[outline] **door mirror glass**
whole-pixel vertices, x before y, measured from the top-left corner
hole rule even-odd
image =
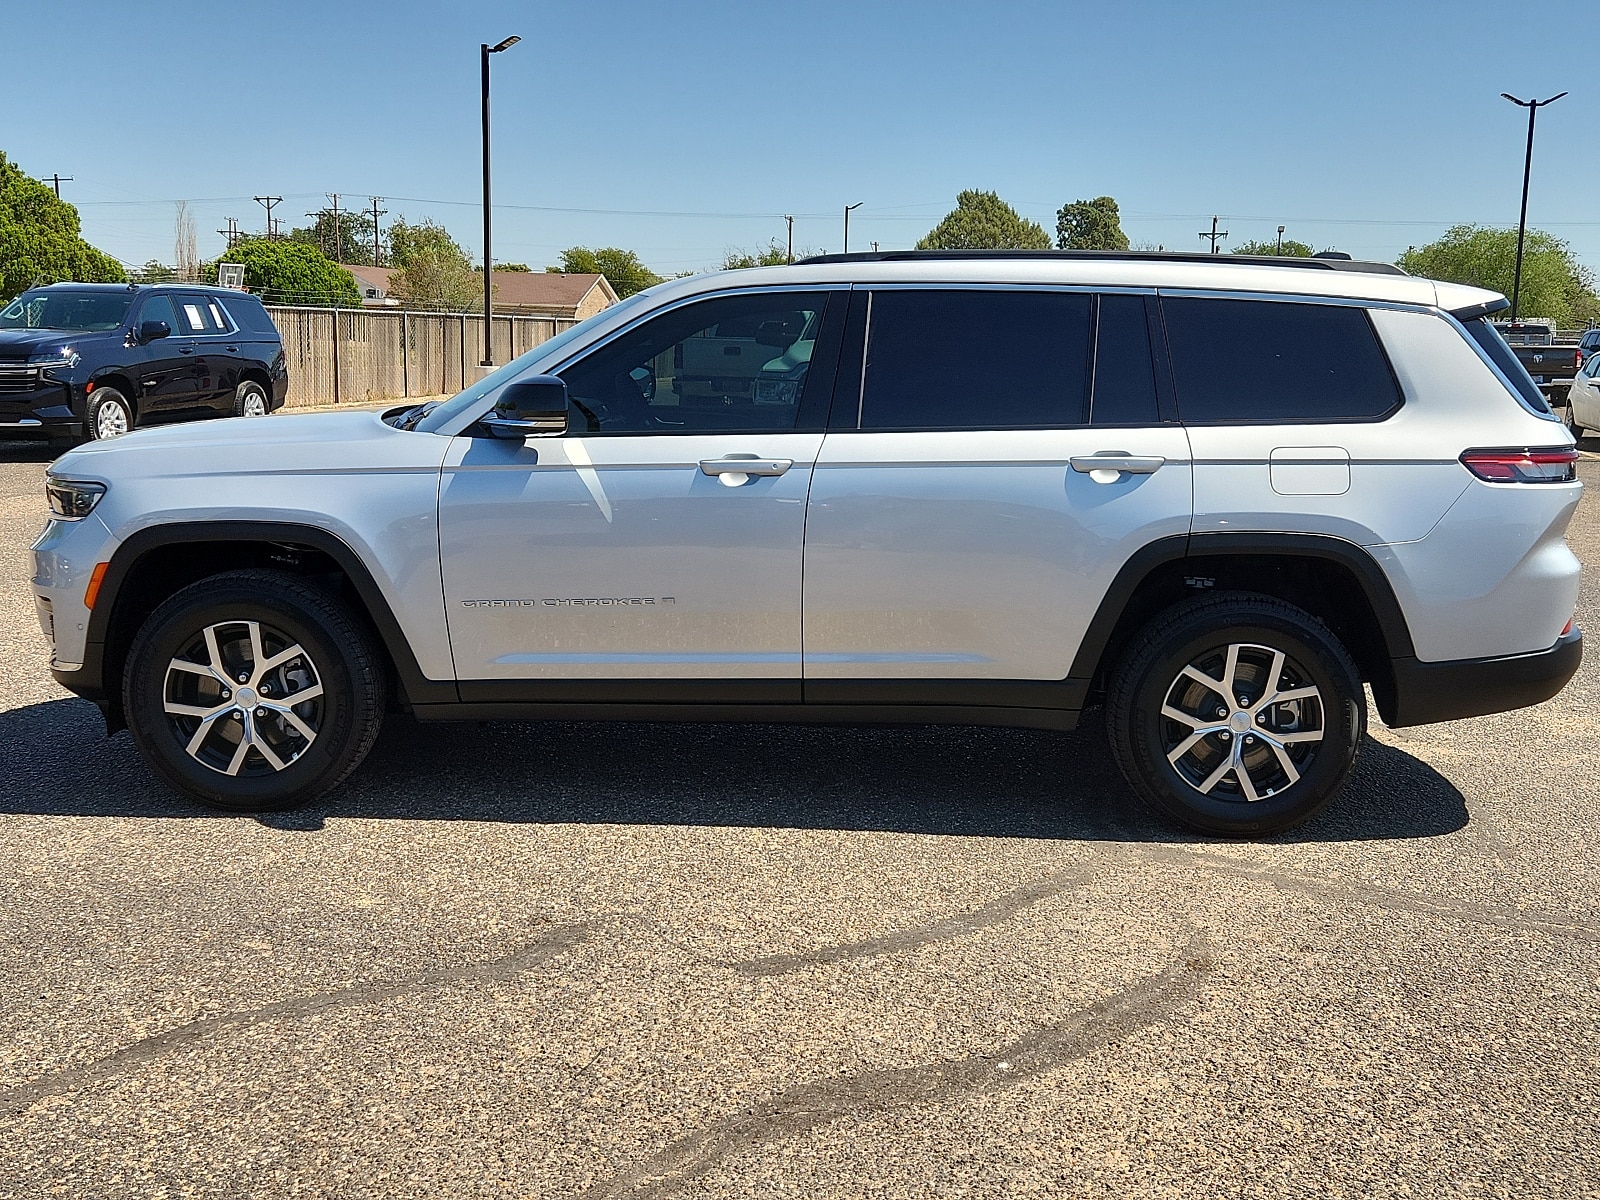
[[[146,320],[139,325],[138,340],[142,343],[147,343],[169,336],[172,331],[171,327],[167,322],[158,320]]]
[[[568,399],[565,382],[553,376],[543,375],[525,378],[507,385],[500,394],[493,409],[480,422],[494,437],[510,439],[563,434],[567,428]]]

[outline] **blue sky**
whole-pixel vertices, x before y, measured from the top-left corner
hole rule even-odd
[[[1296,2],[924,3],[504,2],[296,1],[203,7],[160,0],[0,0],[7,69],[0,149],[36,177],[59,171],[91,241],[129,263],[173,259],[174,201],[191,201],[206,257],[220,251],[226,216],[260,230],[259,194],[280,195],[287,228],[338,191],[345,206],[383,195],[389,215],[441,220],[474,254],[481,253],[477,45],[517,33],[523,43],[494,58],[495,259],[545,265],[571,244],[628,246],[663,274],[714,266],[726,250],[784,238],[783,213],[794,213],[796,247],[839,250],[842,205],[862,201],[851,221],[852,249],[913,245],[969,186],[993,191],[1053,231],[1055,209],[1072,198],[1114,195],[1133,241],[1197,251],[1214,212],[1235,243],[1276,233],[1384,260],[1458,222],[1516,223],[1526,116],[1498,96],[1572,94],[1540,114],[1529,222],[1570,241],[1584,262],[1600,269],[1600,176],[1591,131],[1600,126],[1600,60],[1582,49],[1600,10],[1588,3]]]

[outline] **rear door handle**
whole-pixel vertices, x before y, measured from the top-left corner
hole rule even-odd
[[[1158,470],[1166,461],[1164,457],[1151,455],[1146,456],[1136,455],[1126,451],[1101,451],[1091,455],[1072,456],[1069,460],[1072,469],[1078,472],[1090,474],[1097,482],[1111,482],[1116,474],[1151,474]]]
[[[721,459],[700,460],[699,465],[701,472],[708,476],[716,477],[727,486],[739,486],[754,476],[781,476],[793,466],[793,460],[783,459],[762,459],[752,455],[728,455]]]

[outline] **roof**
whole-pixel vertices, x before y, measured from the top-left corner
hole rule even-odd
[[[222,288],[215,285],[200,283],[187,283],[178,281],[150,283],[95,283],[59,281],[26,290],[42,290],[48,288],[69,288],[73,290],[109,293],[135,293],[145,291],[174,290],[189,292],[213,293],[228,296],[236,296],[244,294],[237,289]]]
[[[962,249],[958,250],[924,250],[878,251],[849,254],[816,255],[800,260],[803,264],[852,262],[987,259],[1004,258],[1054,260],[1071,258],[1102,261],[1141,261],[1214,263],[1221,256],[1202,253],[1147,251]],[[1354,260],[1339,252],[1324,252],[1313,256],[1228,255],[1229,262],[1278,267],[1342,270],[1384,274],[1408,274],[1393,264]]]
[[[1495,311],[1508,305],[1499,293],[1467,285],[1439,282],[1381,269],[1365,270],[1347,260],[1294,260],[1245,256],[1075,252],[961,252],[880,252],[875,254],[823,256],[791,265],[705,273],[660,284],[648,291],[653,298],[674,299],[735,287],[919,284],[964,286],[1019,285],[1155,290],[1220,291],[1366,301],[1443,308],[1462,316]],[[1308,269],[1285,269],[1288,263],[1323,263]]]
[[[612,303],[618,298],[602,275],[595,273],[579,273],[567,274],[543,272],[495,271],[492,277],[495,307],[512,308],[576,309],[596,287],[602,288]],[[361,283],[387,294],[391,291],[391,279],[396,270],[390,268],[342,264]]]

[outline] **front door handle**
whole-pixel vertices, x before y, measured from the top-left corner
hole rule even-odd
[[[783,459],[764,459],[751,455],[735,455],[713,460],[700,460],[699,465],[701,472],[708,476],[717,477],[724,485],[732,487],[742,485],[755,476],[780,476],[793,466],[793,460]]]
[[[1091,455],[1072,456],[1069,461],[1073,471],[1089,474],[1092,480],[1098,483],[1113,483],[1124,474],[1153,474],[1166,462],[1164,456],[1140,455],[1120,451],[1101,451]]]
[[[196,352],[194,347],[179,347],[179,353],[185,355],[191,355]]]

